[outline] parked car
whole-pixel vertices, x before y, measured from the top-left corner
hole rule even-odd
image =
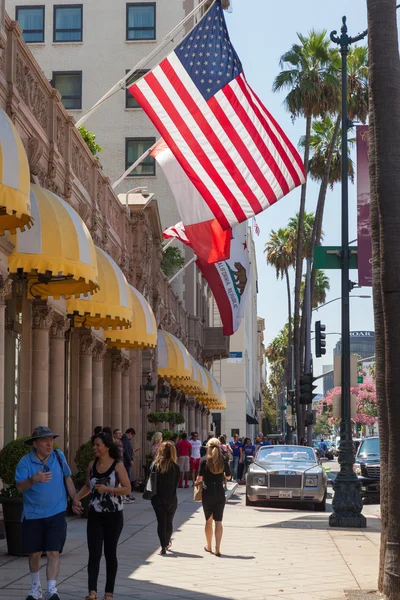
[[[380,491],[380,444],[378,436],[363,439],[358,448],[354,470],[361,484],[361,493],[363,498],[379,501]]]
[[[290,445],[260,447],[253,462],[249,467],[246,477],[246,505],[252,505],[262,501],[291,501],[299,503],[313,503],[316,510],[325,512],[327,492],[327,476],[318,459],[314,450],[309,447]]]
[[[335,448],[330,440],[326,441],[325,442],[327,446],[327,450],[325,452],[325,457],[329,460],[333,460],[335,456]]]

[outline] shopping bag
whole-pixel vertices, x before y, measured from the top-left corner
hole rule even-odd
[[[197,483],[195,483],[194,488],[194,501],[197,502],[202,502],[202,499],[203,483],[201,482]]]
[[[157,493],[157,473],[153,466],[151,466],[150,469],[149,475],[146,484],[145,489],[142,495],[143,499],[147,500],[151,500]]]

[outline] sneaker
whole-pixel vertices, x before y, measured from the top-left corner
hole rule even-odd
[[[128,497],[124,499],[123,503],[126,504],[130,504],[134,502],[129,498]]]
[[[41,586],[36,586],[32,585],[30,591],[29,595],[27,596],[26,600],[40,600],[43,598],[43,594]]]
[[[60,597],[57,591],[53,592],[47,592],[45,596],[45,600],[60,600]]]

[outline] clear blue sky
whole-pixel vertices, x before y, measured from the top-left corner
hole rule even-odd
[[[297,39],[297,32],[307,34],[311,29],[331,31],[335,29],[340,30],[342,16],[346,15],[350,35],[355,35],[367,27],[366,3],[361,0],[350,2],[343,0],[332,1],[310,0],[301,3],[293,1],[273,2],[269,0],[233,0],[233,13],[226,16],[232,41],[242,62],[245,73],[250,84],[295,144],[304,133],[304,121],[300,119],[293,124],[289,115],[283,107],[284,94],[274,94],[271,89],[274,78],[279,71],[279,58]],[[269,343],[287,320],[287,298],[285,281],[276,281],[275,270],[266,265],[263,249],[271,230],[285,226],[290,218],[299,210],[300,191],[296,190],[256,218],[262,233],[255,240],[257,252],[259,285],[258,314],[266,321],[265,344]],[[323,228],[325,235],[324,245],[340,245],[341,226],[340,185],[327,195]],[[372,299],[354,298],[351,302],[351,330],[374,330]],[[340,332],[341,326],[340,300],[313,313],[315,317],[327,325],[327,332]],[[314,374],[322,373],[322,364],[331,364],[333,347],[339,339],[340,335],[328,335],[327,340],[327,353],[325,357],[314,360]],[[356,187],[350,184],[349,192],[350,214],[350,240],[357,238],[356,219]],[[328,271],[331,287],[327,300],[341,296],[340,281],[340,271]],[[319,186],[309,181],[306,208],[308,212],[315,210]],[[355,289],[352,294],[371,295],[371,288]],[[357,271],[351,271],[351,279],[357,282]]]

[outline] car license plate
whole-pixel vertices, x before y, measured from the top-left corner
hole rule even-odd
[[[292,497],[292,491],[279,491],[279,498],[286,499],[291,499]]]

